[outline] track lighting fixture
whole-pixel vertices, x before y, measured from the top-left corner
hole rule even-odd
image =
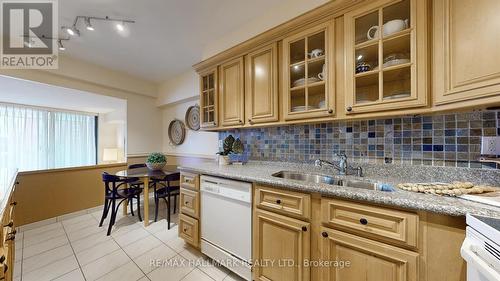
[[[24,45],[29,48],[33,48],[35,43],[33,39],[31,38],[26,38],[28,39],[24,41]]]
[[[69,41],[70,39],[71,38],[50,37],[43,35],[42,34],[42,39],[46,40],[50,40],[57,41],[58,50],[63,51],[66,49],[64,45],[63,46],[63,41]],[[33,48],[35,47],[35,38],[40,38],[38,37],[28,35],[24,35],[24,44],[26,47]]]
[[[60,51],[65,51],[65,48],[63,44],[61,39],[59,39],[58,42],[58,47]]]
[[[86,17],[85,20],[86,29],[90,31],[94,31],[95,30],[93,26],[91,25],[91,21],[89,17]]]
[[[135,21],[126,19],[117,19],[111,18],[107,16],[105,17],[83,16],[77,16],[74,21],[72,26],[63,26],[61,29],[71,36],[67,38],[53,38],[54,40],[58,40],[58,44],[59,50],[63,51],[66,49],[62,43],[63,40],[69,41],[71,37],[80,36],[80,30],[76,27],[78,26],[82,27],[81,24],[79,26],[79,21],[82,20],[86,30],[90,31],[94,31],[95,29],[91,21],[105,21],[114,23],[117,31],[123,35],[126,30],[125,24],[130,23],[135,23]]]
[[[120,22],[116,23],[116,28],[119,32],[123,32],[125,29],[124,23],[123,22]]]
[[[66,32],[71,36],[80,36],[80,32],[76,27],[76,25],[71,26],[73,27],[66,27]]]

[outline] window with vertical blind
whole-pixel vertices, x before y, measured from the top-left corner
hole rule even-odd
[[[21,171],[36,170],[92,165],[96,164],[97,137],[96,128],[97,124],[95,115],[60,111],[26,106],[0,103],[0,168],[16,168]]]

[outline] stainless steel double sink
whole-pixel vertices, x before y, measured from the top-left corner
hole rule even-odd
[[[325,184],[343,186],[364,189],[373,190],[377,190],[377,183],[360,180],[349,179],[345,179],[338,177],[319,174],[313,173],[306,173],[291,171],[282,171],[272,174],[273,177],[296,180],[313,183],[321,183]]]

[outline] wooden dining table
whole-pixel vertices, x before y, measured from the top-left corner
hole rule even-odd
[[[176,165],[167,165],[161,170],[151,170],[147,168],[139,168],[123,170],[116,173],[115,175],[119,177],[128,178],[139,178],[144,184],[144,200],[143,204],[144,216],[144,226],[149,226],[149,183],[151,178],[163,179],[168,176],[180,173]],[[123,205],[123,210],[125,216],[127,213],[128,202],[126,200]]]

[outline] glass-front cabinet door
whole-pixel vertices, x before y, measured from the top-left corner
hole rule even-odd
[[[380,0],[378,1],[371,1],[366,5],[345,15],[344,35],[345,39],[346,67],[346,113],[363,113],[402,109],[427,105],[427,24],[427,0]]]
[[[217,68],[216,68],[200,73],[200,118],[201,124],[199,125],[203,128],[216,127],[217,125],[217,103],[218,99],[217,76]]]
[[[334,60],[334,46],[333,21],[322,24],[289,37],[283,40],[283,106],[284,118],[288,120],[314,118],[333,116],[334,112],[335,89],[333,80]]]

